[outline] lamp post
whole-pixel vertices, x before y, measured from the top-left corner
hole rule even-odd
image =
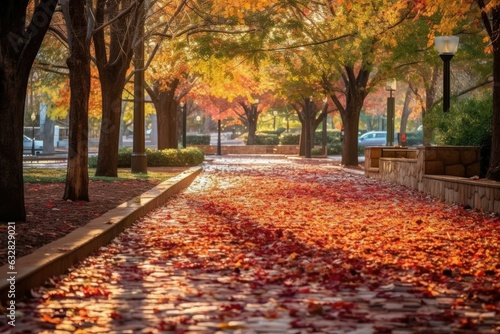
[[[443,112],[449,112],[450,106],[450,62],[458,48],[459,40],[458,36],[439,36],[434,39],[435,46],[444,64],[443,73]]]
[[[197,123],[199,123],[199,126],[198,133],[201,133],[201,116],[199,115],[197,115],[196,118]]]
[[[217,155],[222,155],[221,142],[221,119],[218,119],[218,129],[217,146]]]
[[[276,118],[278,114],[278,111],[274,110],[273,113],[273,128],[275,132],[276,130]]]
[[[32,126],[32,144],[31,153],[33,157],[35,154],[35,134],[34,123],[36,119],[36,116],[34,112],[31,114]]]
[[[322,124],[322,147],[323,155],[326,156],[327,156],[327,122],[328,114],[326,113],[323,119]],[[327,112],[327,111],[328,105],[327,107],[328,100],[326,96],[323,100],[324,104],[325,112]]]
[[[186,137],[187,129],[187,119],[186,104],[181,102],[180,104],[181,108],[182,116],[182,144],[183,148],[186,148],[187,146],[187,141]]]
[[[387,99],[387,127],[386,142],[386,146],[394,146],[394,129],[395,107],[395,100],[392,94],[396,89],[396,85],[397,83],[395,79],[391,79],[386,84],[386,91],[390,91],[390,95]]]
[[[131,155],[131,173],[147,173],[147,161],[145,137],[145,83],[144,70],[145,66],[144,59],[144,43],[142,39],[144,35],[144,16],[147,4],[146,0],[144,5],[139,7],[138,38],[141,42],[137,44],[134,53],[134,66],[135,70],[134,79],[134,97],[133,126],[134,130],[133,137],[133,151]]]

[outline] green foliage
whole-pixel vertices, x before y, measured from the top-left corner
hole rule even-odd
[[[283,145],[299,145],[300,139],[300,134],[298,133],[285,133],[280,136],[280,144]]]
[[[279,143],[279,139],[278,135],[274,134],[258,133],[256,133],[255,138],[255,145],[278,145]]]
[[[326,136],[327,134],[327,144],[332,144],[338,142],[340,142],[340,131],[338,130],[330,130],[332,131],[327,131]],[[316,131],[314,135],[314,145],[322,145],[323,132],[321,131]]]
[[[204,159],[204,153],[196,148],[188,148],[184,149],[174,149],[156,150],[146,149],[147,163],[149,167],[181,166],[195,166],[201,164]],[[119,150],[118,159],[118,168],[131,168],[131,162],[132,148],[123,148]],[[95,168],[97,164],[97,157],[89,157],[89,167]]]
[[[455,106],[446,114],[436,108],[432,110],[431,115],[435,128],[435,140],[436,144],[441,145],[474,146],[480,146],[487,137],[491,135],[492,102],[491,96],[486,95],[479,99],[469,99],[459,103],[454,103]]]
[[[210,135],[187,135],[186,138],[186,144],[189,145],[210,145]]]
[[[312,148],[311,150],[311,154],[312,156],[316,156],[323,155],[323,153],[322,148]]]
[[[423,143],[423,132],[421,131],[417,131],[415,132],[411,132],[406,134],[406,146],[413,146],[422,145]]]

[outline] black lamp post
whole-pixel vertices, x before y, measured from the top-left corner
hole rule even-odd
[[[459,38],[456,36],[439,36],[434,39],[435,46],[440,56],[444,63],[443,74],[443,112],[449,112],[450,106],[450,62],[458,48]]]
[[[31,153],[33,157],[35,154],[35,134],[34,123],[36,119],[36,116],[34,112],[31,114],[32,126],[32,144]]]
[[[275,110],[274,112],[273,110],[273,128],[275,132],[276,130],[276,118],[278,114],[279,113]]]
[[[201,133],[201,116],[199,115],[197,115],[196,118],[197,123],[199,123],[198,133]]]
[[[387,125],[386,142],[386,146],[394,146],[394,129],[395,107],[395,100],[392,94],[396,89],[396,80],[392,79],[386,83],[386,90],[390,92],[390,96],[387,99]]]

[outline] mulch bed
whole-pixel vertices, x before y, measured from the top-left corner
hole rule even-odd
[[[27,222],[16,222],[16,258],[21,257],[31,253],[38,248],[66,235],[70,232],[84,225],[108,211],[129,200],[151,189],[161,182],[157,180],[131,180],[121,181],[89,181],[89,192],[90,202],[77,201],[75,202],[62,200],[64,192],[65,183],[25,183],[25,204],[27,215]],[[0,223],[0,266],[5,264],[7,259],[7,225]]]

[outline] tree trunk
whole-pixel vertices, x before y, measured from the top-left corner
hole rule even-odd
[[[493,105],[492,128],[492,137],[491,148],[490,163],[486,177],[491,180],[500,181],[500,39],[499,41],[500,33],[498,30],[500,27],[500,5],[492,9],[493,16],[491,21],[494,36],[490,36],[493,47],[493,82],[494,80],[493,89]]]
[[[163,105],[157,117],[159,126],[158,137],[158,150],[167,149],[177,149],[179,145],[178,135],[179,127],[178,128],[179,119],[178,115],[179,105],[175,101],[171,101],[173,102]]]
[[[110,72],[100,73],[100,77],[102,93],[102,116],[97,166],[95,175],[100,176],[117,177],[118,159],[118,152],[120,129],[121,106],[122,98],[122,93],[124,85],[125,73],[119,73],[115,75],[114,71],[108,71]]]
[[[0,168],[2,175],[0,179],[0,222],[17,221],[23,221],[27,218],[24,202],[23,167],[23,129],[25,106],[25,100],[30,70],[52,18],[58,0],[41,0],[36,3],[35,13],[30,16],[34,21],[29,23],[29,29],[25,25],[27,14],[28,1],[10,1],[0,13]]]
[[[255,145],[256,143],[256,142],[257,122],[252,120],[248,122],[248,130],[247,145]]]
[[[179,79],[174,79],[167,90],[161,89],[159,85],[154,88],[152,96],[153,101],[156,111],[158,138],[157,146],[158,150],[167,149],[177,149],[179,144],[178,138],[179,120],[179,102],[176,98],[175,93],[179,84]]]
[[[241,102],[240,104],[244,110],[244,114],[238,114],[238,116],[244,125],[246,125],[248,128],[247,145],[256,145],[256,134],[257,130],[258,118],[260,113],[258,110],[258,103],[248,105],[248,107],[245,103]]]
[[[96,62],[99,73],[102,97],[102,115],[99,146],[99,152],[96,171],[96,176],[102,176],[117,177],[119,137],[120,133],[121,100],[126,78],[127,70],[129,69],[133,53],[134,39],[139,13],[138,6],[143,6],[143,1],[121,0],[96,0],[95,23],[98,27],[107,27],[94,32],[93,37]],[[115,18],[121,13],[121,9],[128,7],[132,5],[132,10],[118,19]],[[109,32],[109,36],[105,36],[105,32]],[[107,21],[112,22],[107,26]]]
[[[326,91],[330,92],[330,96],[336,107],[339,111],[341,116],[344,129],[344,136],[342,152],[342,164],[358,166],[358,140],[359,120],[364,101],[368,93],[368,85],[371,65],[364,62],[356,75],[354,66],[345,66],[342,77],[345,88],[345,106],[341,101],[335,92],[336,90],[325,74],[323,77],[322,84]]]
[[[25,99],[16,97],[21,96],[25,96],[29,74],[29,70],[21,72],[16,70],[18,64],[10,64],[10,69],[2,66],[0,86],[0,169],[2,173],[0,180],[0,221],[4,222],[13,221],[24,221],[26,217],[24,202],[23,169],[23,127]]]
[[[71,95],[70,96],[69,123],[68,154],[68,158],[65,191],[63,197],[64,200],[69,200],[76,201],[80,200],[85,201],[89,201],[88,186],[89,181],[88,172],[88,105],[90,90],[90,37],[87,37],[87,20],[85,12],[84,2],[79,0],[62,1],[69,38],[70,55],[67,61],[69,70]]]
[[[347,112],[342,115],[342,121],[344,129],[344,137],[342,151],[342,164],[345,165],[357,166],[359,164],[358,155],[358,140],[359,122],[359,118],[361,107],[357,108],[353,106],[346,108]]]
[[[438,67],[437,66],[432,69],[431,80],[430,84],[426,86],[425,109],[422,110],[422,118],[424,122],[423,131],[423,142],[424,146],[430,146],[432,141],[433,133],[433,129],[430,127],[425,125],[425,118],[427,110],[431,110],[434,105],[436,96],[437,83],[438,79],[439,73]],[[423,79],[426,80],[426,78]]]
[[[405,94],[405,98],[403,107],[401,120],[400,127],[400,133],[406,133],[407,131],[407,124],[409,116],[413,110],[409,108],[412,96],[412,88],[408,87]]]

